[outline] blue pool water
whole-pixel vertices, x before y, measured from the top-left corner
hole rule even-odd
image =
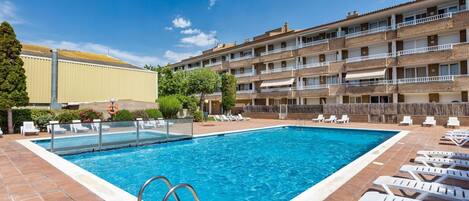
[[[140,186],[151,176],[160,175],[166,176],[175,184],[183,182],[193,185],[203,201],[282,201],[291,199],[328,176],[391,137],[398,132],[321,128],[284,127],[245,132],[237,134],[203,138],[137,147],[118,149],[106,151],[62,156],[67,160],[83,168],[136,196]],[[162,183],[156,182],[147,189],[144,198],[148,200],[161,200],[167,189]],[[180,197],[190,196],[181,189]],[[181,200],[192,200],[187,198]]]

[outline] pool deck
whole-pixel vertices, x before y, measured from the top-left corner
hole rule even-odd
[[[326,200],[336,201],[357,200],[361,195],[370,190],[382,191],[382,189],[373,188],[371,181],[382,175],[399,176],[409,176],[398,172],[401,165],[414,163],[411,162],[418,150],[438,150],[453,151],[469,153],[468,146],[460,148],[447,141],[442,141],[441,137],[445,131],[452,130],[440,126],[429,128],[418,126],[399,126],[391,124],[352,123],[343,125],[334,124],[314,123],[310,121],[273,120],[254,119],[246,122],[218,122],[198,123],[194,124],[194,134],[202,134],[247,129],[289,124],[294,125],[323,126],[355,128],[405,130],[410,131],[410,133],[390,148],[331,195]],[[0,201],[39,200],[81,200],[86,201],[103,200],[87,189],[15,141],[19,139],[32,138],[37,138],[38,136],[5,135],[0,141]],[[446,184],[459,185],[469,189],[469,184],[452,180],[447,180]],[[46,133],[41,133],[39,137],[48,137]],[[396,194],[401,193],[396,190]]]

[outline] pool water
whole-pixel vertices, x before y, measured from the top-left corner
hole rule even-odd
[[[163,175],[169,178],[173,184],[188,183],[194,186],[202,201],[278,201],[289,200],[293,198],[391,137],[398,132],[343,129],[295,127],[280,127],[220,136],[199,138],[174,142],[105,151],[62,156],[67,160],[81,167],[132,194],[137,195],[139,188],[148,178],[158,175]],[[145,191],[144,200],[161,200],[168,188],[161,182],[155,182]],[[184,190],[180,190],[181,200],[192,200],[189,193]]]

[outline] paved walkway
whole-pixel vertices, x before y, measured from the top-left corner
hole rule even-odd
[[[409,176],[398,172],[402,164],[412,164],[412,160],[418,150],[443,150],[464,152],[469,153],[468,147],[460,148],[440,139],[444,132],[450,130],[440,126],[432,128],[425,128],[418,126],[401,127],[396,125],[384,124],[353,123],[345,125],[314,123],[307,121],[290,121],[253,119],[245,122],[220,122],[194,123],[194,133],[198,134],[264,127],[284,124],[334,126],[343,127],[391,129],[410,130],[409,134],[370,164],[326,200],[339,201],[356,200],[364,193],[369,190],[382,190],[371,186],[371,182],[381,175]],[[25,138],[19,135],[7,135],[0,139],[0,201],[37,200],[75,200],[92,201],[101,199],[42,159],[19,144],[15,140]],[[449,180],[449,184],[457,184],[469,188],[469,184],[459,183]],[[48,134],[41,134],[42,137]]]

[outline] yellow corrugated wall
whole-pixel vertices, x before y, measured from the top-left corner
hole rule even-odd
[[[113,67],[94,64],[69,61],[59,60],[58,79],[58,103],[85,102],[107,101],[112,98],[119,99],[128,99],[149,102],[154,102],[157,97],[157,76],[156,72]],[[51,85],[51,59],[26,56],[23,55],[24,67],[26,71],[28,92],[30,99],[30,103],[50,103]]]
[[[92,64],[66,61],[59,60],[58,95],[58,102],[62,103],[77,102],[84,102],[107,101],[112,98],[119,99],[128,99],[149,102],[154,102],[157,97],[157,77],[155,72],[122,68],[115,68]]]
[[[28,56],[22,55],[21,57],[24,63],[24,67],[27,78],[27,90],[30,101],[30,103],[50,103],[51,91],[51,60],[47,58],[35,57]]]

